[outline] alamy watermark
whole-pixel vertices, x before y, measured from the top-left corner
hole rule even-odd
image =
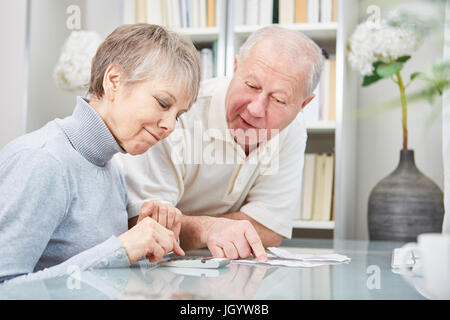
[[[66,12],[69,16],[66,21],[66,27],[70,30],[80,30],[81,28],[81,10],[79,6],[77,5],[71,5],[67,7]]]
[[[169,138],[173,143],[173,147],[171,151],[171,157],[173,162],[178,165],[200,164],[213,165],[242,164],[249,164],[260,165],[261,169],[261,174],[266,175],[277,174],[279,167],[280,135],[279,130],[275,129],[271,130],[263,129],[228,129],[222,130],[211,128],[205,130],[201,122],[197,121],[193,123],[192,129],[184,129],[176,128]],[[249,146],[248,155],[244,156],[245,152],[245,146]],[[242,148],[241,152],[236,148]]]
[[[66,272],[69,276],[66,281],[66,287],[71,290],[78,289],[82,288],[81,287],[81,270],[79,266],[75,265],[70,265],[69,267],[68,265]]]
[[[379,266],[375,265],[369,265],[366,270],[366,273],[369,274],[369,275],[366,281],[366,287],[370,290],[376,289],[380,289],[381,287],[381,270]]]

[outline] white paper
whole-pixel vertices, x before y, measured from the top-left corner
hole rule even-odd
[[[278,266],[299,267],[315,267],[343,263],[347,263],[352,260],[348,257],[337,253],[323,255],[290,253],[289,251],[282,249],[274,247],[270,247],[267,254],[268,256],[268,262],[259,262],[256,258],[250,259],[246,259],[232,260],[232,263],[255,264],[261,264]]]

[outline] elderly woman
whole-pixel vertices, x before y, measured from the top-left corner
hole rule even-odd
[[[127,193],[120,169],[110,160],[118,152],[140,155],[173,132],[176,119],[192,105],[198,93],[200,74],[198,55],[194,45],[159,26],[146,24],[122,25],[109,35],[99,48],[93,60],[89,92],[92,97],[89,101],[78,96],[73,114],[67,118],[50,121],[44,127],[16,139],[0,150],[0,281],[12,278],[11,282],[64,275],[72,265],[84,270],[89,268],[130,265],[145,255],[152,262],[160,260],[164,254],[172,251],[180,255],[185,254],[176,241],[176,235],[149,217],[143,218],[132,228],[128,230],[127,211]]]

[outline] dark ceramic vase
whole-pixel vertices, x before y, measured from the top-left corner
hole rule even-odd
[[[368,206],[368,218],[369,236],[370,240],[377,240],[413,242],[417,241],[417,236],[422,233],[437,232],[441,232],[444,212],[443,197],[443,193],[437,185],[418,170],[415,164],[413,150],[402,149],[400,153],[400,161],[397,168],[390,175],[383,179],[375,186],[370,195]]]

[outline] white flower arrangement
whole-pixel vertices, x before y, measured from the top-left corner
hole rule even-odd
[[[351,67],[356,70],[364,77],[362,85],[364,87],[372,84],[382,79],[390,79],[399,87],[402,110],[403,149],[408,149],[407,113],[406,88],[409,84],[405,84],[401,74],[404,64],[411,58],[411,54],[416,51],[423,41],[423,37],[415,30],[402,23],[389,23],[383,20],[375,22],[367,21],[359,25],[349,39],[348,47],[349,51],[348,58]],[[410,76],[410,82],[414,80],[420,73],[415,73]]]
[[[389,63],[394,61],[401,57],[410,55],[417,50],[423,39],[411,30],[389,25],[384,21],[376,23],[367,21],[358,25],[349,40],[349,53],[348,57],[350,65],[362,75],[365,76],[370,75],[374,72],[374,68],[373,64],[378,61]]]
[[[59,60],[54,70],[53,77],[58,88],[70,91],[79,92],[87,89],[90,80],[91,64],[92,60],[96,53],[97,49],[103,40],[95,31],[89,31],[77,30],[71,32],[63,47]]]

